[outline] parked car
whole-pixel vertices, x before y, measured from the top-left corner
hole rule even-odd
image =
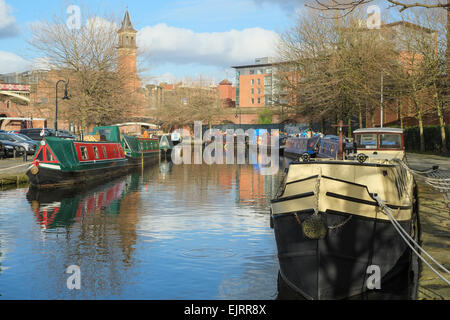
[[[2,143],[4,150],[4,157],[12,157],[15,155],[16,157],[20,157],[24,155],[26,151],[24,147],[20,145],[19,144],[9,140],[1,140],[0,142]]]
[[[58,130],[57,132],[57,136],[66,139],[70,139],[77,140],[78,138],[78,136],[67,130]]]
[[[23,138],[28,141],[33,142],[37,144],[38,144],[38,142],[23,134],[19,133],[15,133],[15,135],[16,135]]]
[[[5,150],[5,149],[1,141],[0,142],[0,159],[2,159],[6,157]]]
[[[47,136],[55,136],[54,130],[53,129],[43,128],[29,128],[27,129],[21,129],[19,132],[19,133],[27,136],[33,140],[38,141],[40,141]],[[44,134],[42,136],[41,134],[42,130]]]
[[[5,136],[11,139],[12,141],[17,143],[24,147],[27,153],[27,155],[34,155],[35,152],[38,144],[38,142],[31,140],[26,139],[22,137],[17,134],[7,133],[9,134],[4,134],[0,133],[0,137]],[[0,140],[4,140],[5,137],[1,138],[0,139]]]

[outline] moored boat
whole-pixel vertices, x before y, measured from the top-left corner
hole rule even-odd
[[[161,152],[164,157],[167,158],[171,157],[171,152],[173,148],[173,145],[167,135],[162,135],[160,139],[159,146]]]
[[[127,172],[128,162],[126,158],[121,144],[117,142],[105,141],[80,141],[66,140],[55,137],[46,137],[41,143],[34,156],[32,161],[32,165],[27,169],[27,175],[31,184],[39,188],[48,188],[70,186],[81,184],[85,184],[96,181],[103,180],[123,174]]]
[[[371,289],[367,284],[371,268],[379,268],[381,285],[401,272],[408,270],[411,258],[411,251],[392,225],[388,216],[383,212],[377,200],[381,198],[394,213],[394,217],[406,232],[413,237],[418,237],[417,222],[416,185],[412,174],[392,159],[401,159],[404,152],[402,131],[379,129],[370,129],[370,138],[364,130],[355,133],[358,153],[344,160],[342,140],[338,152],[340,159],[312,159],[306,156],[303,161],[291,162],[280,191],[271,202],[271,224],[274,228],[277,245],[280,268],[280,276],[289,287],[309,299],[342,299],[358,295]],[[389,150],[385,153],[383,142],[388,142]],[[366,149],[364,142],[369,142],[372,147]],[[397,145],[391,141],[401,141]],[[365,154],[361,153],[362,149],[366,150]]]

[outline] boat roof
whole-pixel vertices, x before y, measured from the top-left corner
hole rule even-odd
[[[363,128],[355,130],[354,133],[387,133],[403,133],[403,129],[399,128],[393,128],[381,127],[378,127],[374,128]]]

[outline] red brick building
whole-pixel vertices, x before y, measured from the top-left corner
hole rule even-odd
[[[0,89],[0,117],[21,118],[22,120],[0,120],[0,129],[7,130],[14,130],[26,127],[41,127],[46,126],[53,127],[55,120],[55,104],[56,92],[55,85],[59,79],[56,72],[49,70],[37,70],[16,74],[0,75],[0,83],[3,82],[3,89]],[[136,31],[133,26],[127,8],[121,27],[118,31],[118,69],[126,78],[125,90],[136,97],[136,105],[129,113],[129,118],[123,121],[139,121],[150,119],[146,114],[148,103],[147,99],[148,95],[146,89],[141,87],[141,81],[137,73],[137,58]],[[61,100],[63,88],[62,84],[60,87],[58,104],[60,108],[58,118],[58,129],[75,130],[74,124],[63,113],[64,107],[70,107],[70,101]],[[23,85],[25,89],[20,91],[13,89],[7,90],[7,86],[14,86]],[[37,121],[36,118],[47,120]]]

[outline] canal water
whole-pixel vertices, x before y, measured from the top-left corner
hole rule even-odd
[[[0,299],[275,299],[277,295],[277,277],[278,267],[276,245],[273,232],[269,225],[269,201],[275,194],[279,185],[279,175],[269,176],[260,175],[258,165],[174,165],[170,162],[162,162],[105,184],[70,192],[53,191],[49,192],[37,191],[24,188],[0,192]],[[81,273],[81,290],[68,290],[66,283],[71,274],[64,273],[70,264],[79,266]]]
[[[281,168],[276,175],[261,175],[259,165],[177,165],[164,161],[107,183],[77,190],[44,192],[23,188],[0,192],[0,299],[256,299],[300,299],[278,281],[278,264],[275,238],[269,222],[269,203],[278,191],[286,163],[281,159]],[[72,265],[79,266],[81,274],[81,289],[72,291],[67,288],[67,279],[73,275],[65,272]],[[387,298],[407,299],[411,288],[402,280],[388,292]],[[365,295],[362,299],[383,299],[379,292],[375,296]]]

